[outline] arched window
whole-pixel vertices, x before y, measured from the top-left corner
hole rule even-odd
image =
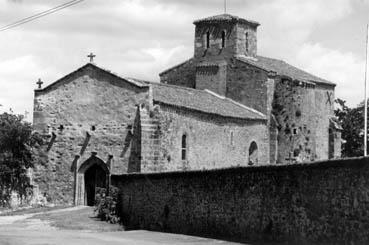
[[[245,34],[245,46],[246,52],[249,52],[249,34],[247,31]]]
[[[257,164],[258,162],[258,147],[255,141],[254,141],[250,144],[249,151],[249,160],[248,164],[251,165]]]
[[[226,47],[225,46],[225,41],[226,35],[225,31],[222,31],[222,48]]]
[[[181,159],[183,160],[187,160],[187,135],[185,134],[182,135],[182,140],[181,155]]]
[[[206,48],[210,48],[210,33],[209,30],[206,34]]]

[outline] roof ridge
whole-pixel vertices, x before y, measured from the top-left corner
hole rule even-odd
[[[239,106],[243,108],[258,114],[261,116],[266,117],[266,115],[254,109],[243,104],[233,100],[225,96],[220,95],[214,92],[207,89],[204,90],[204,91],[212,95],[221,99],[230,101],[230,102]]]

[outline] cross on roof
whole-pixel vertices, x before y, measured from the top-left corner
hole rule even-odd
[[[41,89],[42,87],[43,81],[39,78],[37,82],[35,83],[38,85],[38,89]]]
[[[95,55],[91,52],[87,57],[90,58],[90,63],[92,63],[95,56],[96,58],[96,55]]]

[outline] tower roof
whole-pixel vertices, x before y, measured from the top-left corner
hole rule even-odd
[[[232,15],[228,14],[220,14],[222,15],[217,15],[204,18],[203,19],[195,20],[193,23],[196,25],[200,23],[210,23],[229,22],[237,22],[246,23],[252,25],[256,27],[260,25],[258,22],[253,21],[244,19],[237,16]]]

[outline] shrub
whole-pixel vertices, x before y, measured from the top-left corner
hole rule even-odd
[[[106,221],[110,223],[115,224],[120,222],[120,219],[117,213],[118,192],[118,188],[113,186],[110,186],[109,190],[109,194],[107,196],[106,189],[104,188],[97,188],[96,191],[95,213],[97,213],[97,217],[104,221]]]

